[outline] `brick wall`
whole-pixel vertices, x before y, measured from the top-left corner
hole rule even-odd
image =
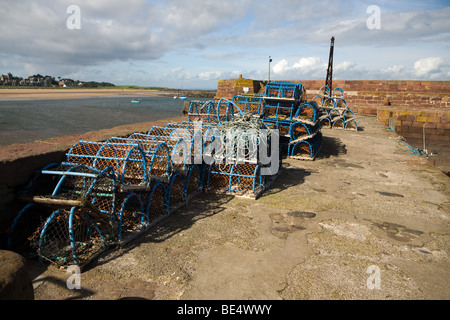
[[[433,112],[427,111],[406,110],[384,109],[378,109],[378,118],[387,126],[389,126],[389,119],[392,118],[395,124],[393,129],[400,135],[404,137],[408,141],[417,146],[422,146],[423,144],[424,132],[425,134],[425,140],[429,145],[450,144],[450,111]]]
[[[357,113],[364,113],[375,114],[380,107],[391,107],[404,110],[442,110],[450,108],[450,81],[399,81],[377,80],[333,80],[333,88],[339,87],[343,89],[345,94],[345,98],[350,109]],[[244,85],[250,87],[249,93],[263,93],[266,82],[263,81],[242,79],[242,77],[238,79],[219,80],[216,98],[226,98],[231,99],[234,95],[243,93],[242,89]],[[307,92],[307,99],[312,100],[324,84],[325,80],[297,80],[291,82],[297,82],[302,83]],[[243,86],[242,81],[246,81]]]
[[[356,114],[368,114],[376,116],[388,127],[390,117],[395,123],[395,131],[416,147],[422,148],[424,133],[427,146],[440,146],[442,150],[450,150],[450,81],[399,81],[377,80],[333,80],[333,88],[339,87],[343,89],[348,107]],[[242,94],[242,81],[247,80],[246,85],[252,82],[253,87],[249,93],[263,93],[266,82],[262,81],[242,79],[220,80],[215,98],[225,97],[230,99],[237,94]],[[325,84],[325,80],[298,80],[293,82],[302,83],[307,93],[307,100],[312,100],[318,93],[321,87]]]
[[[263,82],[255,80],[247,79],[242,78],[242,74],[238,79],[218,80],[218,86],[216,95],[216,99],[224,98],[227,99],[232,99],[234,95],[239,95],[245,93],[252,94],[259,93],[263,86]]]

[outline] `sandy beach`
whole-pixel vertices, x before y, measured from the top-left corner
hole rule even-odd
[[[72,88],[57,88],[53,89],[41,88],[25,88],[11,89],[0,89],[0,99],[53,99],[51,98],[60,99],[68,99],[88,97],[120,95],[141,96],[157,96],[171,93],[169,91],[165,92],[156,90],[130,89],[105,88],[99,89],[94,88],[90,89]]]

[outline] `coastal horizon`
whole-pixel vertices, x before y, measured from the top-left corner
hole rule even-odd
[[[107,88],[46,88],[0,88],[0,100],[11,99],[69,99],[100,96],[108,96],[127,95],[131,96],[135,95],[146,96],[165,96],[172,93],[172,89],[167,89],[167,91],[152,89],[143,89]]]

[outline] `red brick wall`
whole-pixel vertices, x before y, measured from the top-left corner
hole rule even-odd
[[[416,110],[442,110],[450,108],[450,81],[399,81],[377,80],[333,80],[333,88],[339,87],[343,88],[348,107],[355,112],[360,113],[365,113],[376,114],[377,108],[390,106],[397,109]],[[243,93],[240,88],[235,86],[236,79],[230,79],[228,80],[220,80],[219,83],[216,98],[224,97],[230,99],[234,95]],[[325,80],[297,80],[291,82],[297,82],[302,83],[307,92],[307,99],[311,101],[325,83]],[[254,90],[254,92],[263,92],[265,82],[253,80],[254,87],[261,86],[261,90]]]

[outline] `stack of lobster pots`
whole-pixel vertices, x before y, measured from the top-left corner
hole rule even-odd
[[[253,112],[259,114],[263,122],[270,128],[278,130],[280,137],[280,149],[283,155],[292,158],[306,160],[313,160],[318,154],[322,145],[321,124],[319,118],[319,108],[316,101],[306,101],[306,91],[303,85],[299,83],[279,81],[275,81],[267,84],[263,95],[254,95],[250,96],[244,95],[234,97],[232,101],[247,112]]]
[[[289,157],[313,160],[318,153],[322,143],[319,108],[315,101],[306,102],[305,88],[299,83],[281,82],[271,82],[266,86],[264,95],[249,95],[235,96],[233,100],[221,99],[217,101],[191,101],[187,121],[180,123],[170,123],[163,127],[153,126],[148,132],[132,134],[126,137],[113,137],[103,142],[79,141],[68,150],[65,161],[48,165],[37,172],[23,191],[20,197],[25,203],[11,225],[8,241],[8,249],[22,253],[26,252],[61,266],[77,265],[84,266],[110,247],[126,243],[188,202],[189,198],[200,192],[224,193],[256,198],[264,192],[276,178],[283,154]]]
[[[231,100],[225,99],[206,101],[191,101],[189,109],[187,123],[193,127],[200,122],[203,129],[203,139],[202,143],[203,153],[203,180],[205,192],[232,194],[243,197],[257,198],[267,189],[277,176],[281,160],[279,156],[278,144],[276,152],[272,151],[272,141],[277,138],[271,134],[259,115],[250,110],[244,110]],[[261,161],[261,154],[271,155],[269,161]]]
[[[318,105],[320,112],[319,119],[323,128],[330,128],[353,131],[357,131],[358,128],[354,113],[350,110],[344,97],[344,90],[338,86],[332,90],[327,86],[323,86],[319,91],[320,92],[312,99]]]
[[[71,265],[85,266],[104,251],[112,246],[121,245],[131,240],[185,204],[189,198],[201,191],[201,167],[188,161],[173,162],[173,150],[181,143],[190,145],[189,140],[171,136],[173,129],[154,127],[147,133],[136,133],[126,137],[112,137],[104,142],[79,141],[70,148],[65,162],[50,164],[38,171],[23,191],[20,198],[27,203],[18,213],[11,226],[8,239],[8,249],[27,255],[38,255],[41,260],[49,261],[63,267]]]

